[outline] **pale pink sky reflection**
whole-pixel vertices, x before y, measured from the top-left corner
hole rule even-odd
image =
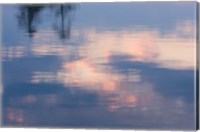
[[[84,36],[85,42],[77,47],[72,45],[50,44],[33,44],[32,52],[36,55],[48,55],[52,53],[61,57],[63,62],[62,69],[61,69],[55,73],[48,73],[40,71],[34,73],[32,83],[49,82],[58,82],[66,86],[76,86],[82,89],[98,93],[102,97],[109,97],[110,93],[117,95],[114,99],[114,103],[110,103],[107,110],[114,111],[122,107],[133,107],[140,105],[144,106],[158,96],[153,92],[152,84],[145,85],[139,83],[141,80],[140,70],[136,69],[125,75],[121,74],[110,66],[101,64],[107,64],[111,63],[113,55],[125,55],[129,56],[128,61],[137,61],[147,63],[155,63],[159,67],[174,69],[194,69],[195,65],[195,50],[194,25],[189,21],[176,24],[175,30],[163,35],[160,34],[158,30],[136,31],[133,30],[129,31],[124,30],[118,31],[104,31],[98,32],[94,29],[88,29],[84,31]],[[147,95],[140,96],[136,91],[142,88],[151,89]],[[71,61],[66,60],[69,56],[75,52],[80,59],[78,59]],[[183,32],[187,37],[182,37]],[[78,31],[74,31],[76,36]]]
[[[185,21],[183,22],[177,22],[176,26],[174,30],[165,34],[161,34],[158,29],[138,30],[103,31],[96,31],[96,29],[92,28],[85,29],[84,34],[79,34],[79,30],[72,31],[72,38],[78,41],[80,35],[84,36],[84,40],[82,44],[76,46],[72,44],[64,44],[59,41],[52,41],[48,43],[49,41],[54,39],[55,33],[51,31],[47,32],[38,31],[33,39],[33,43],[30,48],[29,48],[22,44],[20,46],[10,47],[3,47],[3,57],[6,58],[15,59],[25,57],[30,52],[35,56],[43,56],[54,55],[59,57],[62,62],[61,70],[59,68],[56,72],[46,71],[34,71],[31,82],[36,83],[46,82],[47,83],[59,83],[68,86],[75,86],[81,89],[91,91],[99,94],[102,98],[109,97],[110,93],[117,95],[114,99],[114,103],[110,103],[107,110],[114,111],[122,107],[135,107],[140,105],[144,105],[157,96],[154,92],[151,83],[147,84],[142,84],[140,69],[133,69],[125,75],[114,69],[111,66],[103,64],[111,64],[113,56],[129,56],[127,61],[134,62],[134,61],[146,63],[153,63],[162,68],[175,69],[190,70],[195,68],[195,59],[196,53],[194,24],[190,21]],[[140,96],[137,92],[142,89],[140,88],[150,89],[149,94]],[[47,38],[49,35],[50,39],[47,43],[45,38],[40,38],[41,34],[48,33]],[[69,60],[70,56],[75,56],[80,59]],[[73,39],[68,42],[73,44]],[[30,51],[26,50],[30,49]]]

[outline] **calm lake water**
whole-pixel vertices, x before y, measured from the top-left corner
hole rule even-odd
[[[138,3],[96,3],[37,5],[33,6],[29,5],[2,5],[2,43],[1,53],[2,57],[3,87],[3,126],[36,127],[59,127],[82,128],[109,128],[120,129],[124,128],[133,129],[195,129],[195,96],[196,36],[196,2],[146,2]]]

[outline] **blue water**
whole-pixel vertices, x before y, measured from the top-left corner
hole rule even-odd
[[[195,129],[195,100],[196,34],[195,28],[196,22],[196,2],[138,2],[136,3],[96,3],[37,5],[33,6],[16,4],[10,5],[2,5],[2,43],[1,53],[2,57],[3,97],[3,126],[37,127],[57,127],[80,128],[148,129],[187,130]]]

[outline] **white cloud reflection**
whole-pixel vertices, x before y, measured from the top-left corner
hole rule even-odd
[[[73,67],[80,70],[82,68],[78,66],[80,65],[84,68],[95,68],[96,71],[100,70],[100,74],[107,70],[99,64],[104,63],[109,63],[110,59],[113,55],[127,55],[131,57],[130,61],[134,61],[149,62],[156,63],[159,67],[163,67],[173,69],[194,69],[195,65],[196,50],[195,37],[195,29],[194,24],[190,21],[186,21],[181,23],[177,23],[175,30],[166,34],[160,34],[158,30],[136,31],[132,30],[128,31],[124,30],[120,31],[97,31],[94,29],[87,29],[84,33],[84,38],[86,41],[82,44],[78,46],[71,45],[59,43],[51,43],[53,44],[45,43],[34,43],[31,49],[33,54],[37,56],[38,55],[57,55],[63,58],[63,68],[72,70]],[[64,63],[70,55],[75,55],[82,59]],[[187,38],[181,35],[182,34],[189,36]],[[75,35],[78,36],[77,33],[79,31],[75,31]],[[36,37],[36,42],[39,42]]]
[[[75,86],[86,90],[95,92],[103,98],[111,94],[117,95],[114,99],[113,103],[109,103],[108,110],[114,111],[122,107],[128,107],[145,106],[152,98],[157,97],[153,91],[152,93],[152,84],[146,84],[140,83],[141,79],[140,70],[136,69],[131,71],[126,75],[122,74],[115,70],[110,66],[103,64],[109,64],[112,60],[112,56],[117,55],[124,55],[129,57],[127,61],[131,61],[155,63],[159,67],[174,69],[190,70],[195,68],[195,59],[196,53],[194,24],[189,21],[178,23],[174,29],[175,30],[162,35],[157,29],[135,30],[107,31],[98,31],[94,29],[86,29],[83,34],[79,34],[78,29],[71,33],[76,43],[79,38],[84,38],[83,42],[77,46],[69,43],[73,43],[73,39],[64,44],[59,41],[54,41],[54,32],[47,32],[50,37],[46,38],[41,38],[40,32],[37,33],[33,39],[33,43],[30,49],[31,54],[35,56],[43,56],[54,55],[59,56],[62,62],[62,68],[55,72],[34,71],[31,82],[36,83],[46,82],[47,83],[60,83],[66,86]],[[14,59],[26,56],[27,49],[26,46],[21,46],[17,47],[3,47],[3,56],[7,59]],[[148,95],[141,95],[140,91],[143,86],[148,91]],[[76,56],[76,59],[69,60],[71,56]],[[147,88],[150,88],[149,92]]]
[[[186,21],[181,23],[177,23],[175,30],[163,35],[157,30],[147,30],[137,31],[133,30],[127,31],[128,30],[114,31],[97,31],[94,29],[88,29],[84,31],[84,36],[85,42],[78,46],[70,45],[52,44],[33,44],[32,51],[34,55],[48,55],[52,54],[59,55],[63,60],[62,69],[55,73],[38,72],[34,73],[32,83],[47,82],[56,82],[64,84],[66,86],[76,86],[83,89],[96,92],[103,96],[108,95],[111,93],[115,93],[117,97],[114,102],[109,105],[108,110],[113,111],[121,107],[127,106],[132,107],[138,106],[138,101],[142,102],[148,103],[149,99],[145,99],[144,96],[138,96],[136,90],[141,87],[147,87],[139,83],[141,79],[140,71],[138,69],[125,75],[119,73],[107,65],[101,65],[110,63],[112,55],[125,55],[129,56],[128,61],[134,61],[155,63],[159,67],[182,70],[193,69],[195,68],[195,59],[196,53],[194,24],[189,21]],[[77,59],[70,61],[67,59],[71,54],[83,59]],[[129,89],[135,95],[129,93]],[[155,97],[151,96],[147,95],[146,97]],[[127,83],[130,82],[130,85]],[[76,32],[77,37],[77,31]]]

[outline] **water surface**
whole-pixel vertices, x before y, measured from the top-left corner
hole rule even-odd
[[[162,129],[195,129],[195,87],[196,39],[195,29],[196,21],[196,2],[138,2],[136,3],[93,3],[45,5],[3,5],[2,26],[2,36],[3,42],[1,51],[3,63],[3,126],[44,127],[101,128]]]

